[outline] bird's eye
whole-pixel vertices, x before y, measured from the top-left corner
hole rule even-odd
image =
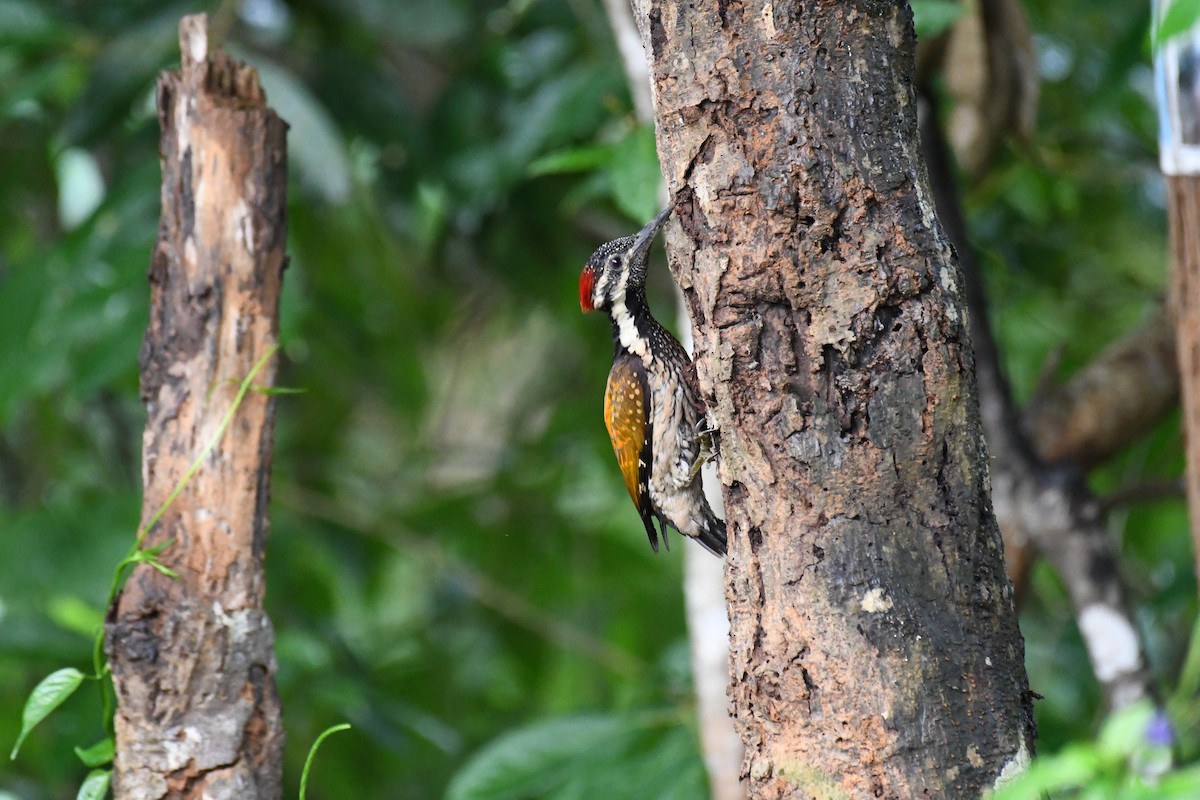
[[[615,256],[610,259],[610,266],[613,268],[619,268],[621,265],[621,259],[619,256]]]

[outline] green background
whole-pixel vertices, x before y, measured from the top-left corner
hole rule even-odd
[[[695,731],[681,593],[681,547],[653,556],[618,476],[599,413],[611,347],[605,320],[578,313],[577,272],[597,243],[633,231],[656,211],[653,133],[637,126],[606,16],[598,1],[342,0],[208,4],[0,1],[0,511],[0,750],[17,738],[23,699],[44,675],[66,665],[86,670],[112,571],[135,535],[141,501],[137,356],[147,316],[146,267],[157,230],[159,169],[152,89],[157,71],[177,63],[176,26],[180,15],[206,9],[229,50],[259,66],[270,102],[290,124],[290,267],[285,276],[280,383],[305,393],[279,397],[266,604],[277,629],[278,677],[287,732],[285,791],[294,797],[307,749],[324,727],[345,721],[354,727],[327,740],[316,760],[308,797],[431,798],[702,798],[706,787]],[[1064,377],[1158,309],[1166,289],[1165,188],[1157,169],[1147,10],[1142,3],[1067,1],[1030,4],[1044,95],[1032,140],[1003,149],[993,170],[965,194],[975,245],[982,253],[1006,365],[1024,398],[1057,353]],[[1175,499],[1117,509],[1109,518],[1156,674],[1167,691],[1176,684],[1196,605],[1185,506]],[[1103,713],[1062,586],[1049,568],[1038,566],[1022,616],[1044,753],[1093,736]],[[99,692],[90,682],[30,735],[16,761],[0,764],[0,798],[72,798],[87,770],[71,750],[103,737]],[[1098,491],[1178,476],[1183,468],[1177,414],[1093,476]],[[659,267],[650,301],[671,322],[669,280]],[[1179,755],[1192,758],[1196,743],[1184,736]]]

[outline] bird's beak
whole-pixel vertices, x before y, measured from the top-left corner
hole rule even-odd
[[[633,246],[632,258],[647,251],[653,242],[658,232],[665,224],[673,212],[673,207],[669,206],[662,211],[639,232]]]

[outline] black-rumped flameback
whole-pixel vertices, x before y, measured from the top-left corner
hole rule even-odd
[[[610,317],[615,350],[604,399],[604,418],[624,481],[643,523],[653,550],[658,551],[658,537],[653,523],[656,518],[665,545],[667,524],[719,556],[726,553],[726,524],[714,514],[704,494],[699,467],[713,452],[713,438],[707,427],[706,409],[695,385],[694,366],[681,344],[651,314],[646,301],[645,284],[650,246],[672,212],[668,207],[637,234],[603,244],[589,258],[580,278],[580,302],[583,312],[602,310]]]

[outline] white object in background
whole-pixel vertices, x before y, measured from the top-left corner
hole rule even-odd
[[[1167,175],[1200,175],[1200,25],[1194,25],[1191,29],[1158,44],[1155,56],[1155,91],[1157,104],[1161,170]],[[1171,3],[1166,0],[1153,0],[1153,25],[1157,31]]]

